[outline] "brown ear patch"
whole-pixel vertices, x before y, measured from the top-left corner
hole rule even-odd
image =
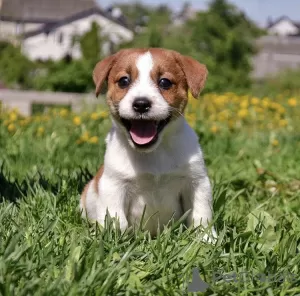
[[[181,67],[185,75],[187,82],[189,88],[193,96],[193,97],[198,98],[201,92],[204,87],[207,77],[208,73],[206,66],[200,63],[196,60],[190,57],[181,55],[182,54],[176,53],[175,52],[176,59],[179,64]]]
[[[110,71],[116,59],[116,55],[112,55],[107,57],[101,61],[97,63],[94,69],[93,74],[93,79],[96,86],[96,96],[98,96],[101,91],[102,87],[104,83],[107,79]]]

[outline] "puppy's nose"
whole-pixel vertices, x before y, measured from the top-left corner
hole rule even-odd
[[[136,112],[143,113],[148,112],[151,107],[151,103],[147,98],[143,97],[138,97],[140,98],[136,98],[133,103],[133,108]]]

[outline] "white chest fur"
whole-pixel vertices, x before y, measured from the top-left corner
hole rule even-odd
[[[119,203],[113,206],[123,208],[126,219],[129,224],[138,223],[146,205],[146,210],[144,218],[145,223],[148,219],[147,228],[154,233],[157,229],[157,221],[162,225],[167,224],[171,218],[178,219],[184,212],[180,199],[182,193],[188,182],[206,174],[201,151],[198,142],[198,138],[183,118],[176,121],[170,129],[170,134],[165,134],[165,139],[156,150],[150,153],[140,153],[132,149],[129,145],[127,140],[123,135],[113,128],[107,138],[107,148],[105,156],[105,166],[104,173],[99,185],[100,198],[113,199],[115,196],[107,196],[115,194],[122,195]],[[105,192],[106,196],[101,196],[101,192]]]

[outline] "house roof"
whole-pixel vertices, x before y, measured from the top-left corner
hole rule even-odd
[[[44,33],[48,33],[62,26],[70,23],[75,21],[89,16],[93,14],[97,14],[102,16],[117,24],[122,26],[128,29],[129,30],[131,30],[127,25],[125,20],[122,18],[117,19],[112,17],[109,13],[103,11],[102,9],[93,7],[95,8],[92,8],[78,13],[71,16],[60,21],[53,23],[46,24],[39,29],[25,33],[23,36],[25,39],[36,35]]]
[[[55,22],[63,19],[70,16],[89,9],[93,8],[98,7],[94,0],[2,0],[0,3],[0,19],[9,21],[32,22],[41,22],[46,23]]]
[[[267,29],[269,29],[283,20],[287,20],[289,21],[300,30],[300,22],[297,22],[292,20],[287,16],[282,16],[280,17],[274,21],[270,21],[267,26]]]

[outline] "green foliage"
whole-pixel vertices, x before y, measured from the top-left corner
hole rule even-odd
[[[34,79],[34,87],[38,90],[60,91],[65,92],[79,92],[77,93],[87,92],[93,89],[94,86],[92,78],[92,73],[94,64],[88,61],[82,60],[72,61],[71,63],[67,63],[63,61],[54,64],[53,66],[46,69],[47,73],[46,75],[40,75]]]
[[[183,54],[191,56],[207,66],[209,74],[204,92],[233,90],[237,91],[250,88],[252,83],[250,79],[251,65],[251,58],[256,52],[254,45],[254,39],[262,33],[247,17],[244,13],[225,0],[212,0],[210,4],[208,10],[200,12],[192,19],[180,26],[174,26],[172,12],[167,6],[162,5],[155,7],[143,5],[139,2],[119,5],[125,15],[129,20],[129,24],[134,27],[138,24],[142,27],[141,31],[137,32],[133,40],[120,45],[120,48],[141,47],[163,47],[179,51]],[[79,42],[83,57],[81,61],[72,61],[68,63],[63,61],[44,64],[35,63],[33,72],[33,64],[23,57],[19,48],[4,44],[0,44],[0,79],[11,85],[20,85],[24,87],[31,87],[42,90],[84,92],[91,90],[93,86],[91,74],[94,66],[102,58],[101,49],[105,38],[97,24],[93,23],[90,31],[82,36],[74,36],[74,43]],[[183,4],[183,10],[187,10],[189,5]]]
[[[300,70],[295,69],[293,70],[287,70],[280,73],[279,74],[268,77],[265,79],[254,84],[253,88],[257,94],[262,94],[269,95],[286,92],[287,93],[300,93],[300,83],[299,85],[300,77]]]
[[[299,199],[300,153],[295,153],[300,141],[291,133],[285,131],[277,137],[281,145],[275,149],[267,144],[272,131],[250,136],[246,132],[212,135],[205,129],[200,138],[210,178],[214,188],[214,208],[219,238],[215,245],[202,242],[203,232],[199,229],[186,229],[173,223],[155,238],[151,238],[148,232],[140,228],[121,234],[118,228],[114,229],[112,219],[107,219],[106,229],[81,219],[78,207],[80,192],[103,160],[105,145],[104,139],[109,126],[108,119],[97,121],[86,120],[87,126],[73,126],[61,118],[52,119],[48,126],[56,132],[48,132],[45,125],[45,137],[33,136],[42,122],[34,122],[34,116],[24,135],[18,131],[12,136],[7,133],[5,125],[0,124],[0,198],[4,199],[0,206],[0,295],[186,295],[187,284],[191,280],[193,268],[198,268],[202,279],[210,285],[205,295],[295,295],[300,293],[298,272],[300,264],[299,244],[300,240]],[[77,144],[75,134],[86,131],[87,127],[89,132],[100,136],[99,144]],[[248,276],[237,281],[214,279],[214,275],[221,272],[225,275],[235,273],[241,274],[247,272]],[[255,275],[261,273],[275,275],[267,282],[259,281]],[[287,276],[283,283],[279,278],[283,275]],[[288,280],[289,273],[297,276]]]
[[[210,74],[206,86],[205,91],[216,91],[249,88],[251,84],[250,73],[252,69],[250,61],[252,55],[256,53],[256,49],[254,46],[254,38],[258,37],[262,32],[240,11],[234,6],[230,4],[225,0],[215,0],[211,2],[207,11],[198,13],[195,18],[191,20],[179,27],[174,27],[172,23],[171,15],[168,10],[156,8],[154,12],[148,12],[149,22],[146,31],[136,36],[135,40],[123,46],[128,47],[154,47],[161,46],[181,52],[182,54],[189,55],[207,65]],[[188,5],[184,4],[184,8]]]
[[[163,43],[161,34],[155,29],[152,29],[150,33],[149,40],[149,45],[147,46],[152,47],[161,47],[164,45],[162,45]]]
[[[30,86],[32,72],[33,70],[33,63],[28,60],[23,54],[22,56],[21,48],[1,41],[0,48],[0,78],[6,85],[21,87],[26,88]]]
[[[249,75],[251,70],[250,58],[256,52],[253,40],[259,35],[259,31],[251,21],[247,19],[243,13],[239,11],[233,6],[229,4],[224,0],[215,0],[211,2],[208,12],[199,12],[196,18],[187,24],[191,32],[191,39],[192,45],[199,52],[198,57],[203,63],[207,63],[211,78],[208,87],[214,90],[228,89],[228,86],[235,88],[245,88],[249,87],[251,82]]]
[[[102,44],[100,29],[97,23],[93,22],[91,26],[91,29],[82,36],[80,38],[80,46],[82,54],[84,60],[94,63],[95,63],[100,60],[101,56]]]

